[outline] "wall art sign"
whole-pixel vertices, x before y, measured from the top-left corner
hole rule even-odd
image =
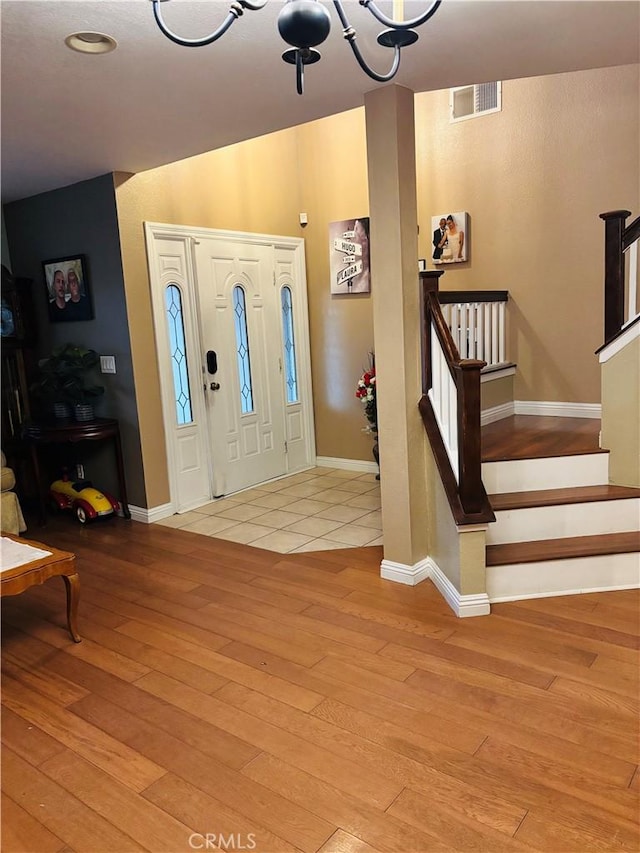
[[[329,238],[331,294],[370,293],[370,285],[369,221],[366,217],[329,223]]]

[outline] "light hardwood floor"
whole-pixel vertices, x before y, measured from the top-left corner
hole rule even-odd
[[[339,853],[536,850],[553,852],[638,851],[638,593],[618,592],[497,605],[489,617],[457,621],[429,581],[413,589],[379,579],[380,547],[283,555],[182,531],[113,519],[84,529],[61,517],[30,536],[76,553],[82,588],[79,627],[84,642],[75,646],[66,633],[63,586],[54,581],[3,602],[2,781],[3,852],[113,853],[140,850],[180,853],[223,841],[231,849]]]

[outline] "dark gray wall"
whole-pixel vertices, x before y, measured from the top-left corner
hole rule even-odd
[[[96,415],[104,417],[113,417],[119,419],[124,453],[129,503],[146,508],[146,502],[134,381],[133,374],[113,176],[109,174],[94,179],[4,205],[4,217],[13,275],[33,279],[37,332],[37,352],[44,357],[55,345],[70,342],[94,349],[101,355],[115,355],[117,374],[101,374],[100,379],[106,390],[96,407]],[[42,261],[78,255],[85,255],[86,270],[94,307],[94,319],[88,321],[49,323]],[[86,462],[87,474],[99,488],[117,492],[113,458],[96,443],[85,443],[76,455]]]

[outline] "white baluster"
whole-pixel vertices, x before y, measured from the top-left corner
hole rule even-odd
[[[440,376],[439,377],[440,359],[440,348],[438,339],[433,325],[431,328],[431,383],[432,401],[436,412],[439,408]]]
[[[500,302],[498,306],[499,320],[499,341],[498,362],[502,363],[506,362],[506,351],[505,328],[505,302]]]
[[[441,306],[443,310],[443,314],[447,325],[451,331],[451,304],[446,304]]]
[[[498,357],[498,303],[492,301],[491,306],[491,359],[490,364],[493,365],[497,363]]]
[[[458,305],[451,304],[451,330],[453,339],[457,348],[459,341],[459,316]]]
[[[638,312],[637,307],[638,277],[638,239],[628,248],[629,256],[628,302],[626,322],[629,322],[634,319]]]
[[[484,303],[478,303],[477,308],[477,339],[476,358],[480,360],[485,360],[484,353],[484,334],[485,312],[485,308]]]
[[[492,364],[491,353],[491,306],[487,303],[484,307],[484,359],[489,367]]]
[[[469,322],[468,339],[469,343],[468,352],[468,358],[472,359],[476,359],[476,324],[477,310],[478,306],[476,302],[469,306]]]
[[[448,370],[447,371],[449,390],[449,456],[456,479],[459,483],[458,435],[457,412],[457,391],[456,386]]]

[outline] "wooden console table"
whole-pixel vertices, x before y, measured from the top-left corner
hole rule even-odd
[[[119,487],[119,498],[125,519],[131,517],[128,505],[119,425],[116,419],[98,418],[92,421],[80,422],[63,420],[57,421],[27,422],[23,430],[23,436],[29,446],[37,482],[40,501],[40,515],[41,525],[46,523],[46,499],[49,489],[49,484],[43,484],[38,456],[38,447],[44,444],[66,443],[71,442],[111,440],[113,443]]]
[[[37,542],[26,540],[14,535],[3,533],[2,538],[26,546],[48,552],[20,565],[0,569],[0,597],[16,595],[35,585],[41,585],[51,577],[62,576],[66,589],[68,630],[75,643],[81,642],[77,627],[77,614],[80,590],[79,578],[75,565],[75,555]]]

